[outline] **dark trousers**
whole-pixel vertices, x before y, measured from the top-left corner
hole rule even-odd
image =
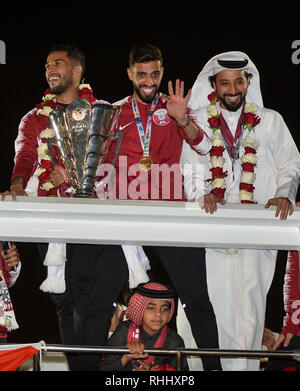
[[[219,348],[217,326],[214,311],[208,295],[206,272],[205,249],[201,248],[165,247],[155,246],[150,248],[156,255],[164,266],[181,301],[185,308],[185,311],[190,324],[195,341],[199,349]],[[204,370],[221,370],[220,357],[201,356]]]
[[[78,345],[101,346],[106,345],[111,319],[114,309],[113,304],[117,302],[120,292],[128,280],[128,269],[126,260],[121,246],[107,245],[67,244],[67,261],[65,267],[66,292],[62,294],[50,294],[52,300],[55,304],[62,343],[69,345]],[[98,353],[66,354],[70,370],[99,370],[99,365],[102,355]]]

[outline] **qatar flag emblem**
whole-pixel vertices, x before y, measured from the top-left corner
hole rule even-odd
[[[159,109],[155,111],[153,115],[153,120],[156,124],[160,126],[164,126],[168,124],[169,124],[170,120],[171,120],[168,114],[166,109]]]

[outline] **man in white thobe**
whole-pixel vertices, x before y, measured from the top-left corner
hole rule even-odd
[[[199,157],[191,151],[181,163],[204,163],[205,183],[204,207],[207,213],[214,213],[217,209],[217,204],[245,202],[263,204],[268,208],[272,205],[276,206],[276,217],[284,220],[292,213],[299,181],[300,163],[299,153],[288,129],[279,113],[264,107],[260,89],[259,74],[255,66],[247,55],[241,52],[228,52],[214,57],[207,63],[199,75],[193,87],[189,105],[194,110],[201,128],[212,138],[214,150],[208,155]],[[218,327],[220,349],[261,350],[265,316],[266,297],[274,275],[277,251],[273,250],[231,249],[218,249],[206,248],[207,275],[209,295],[215,311]],[[259,370],[259,359],[223,358],[222,363],[223,370]],[[178,332],[184,338],[186,347],[195,347],[188,323],[180,304],[178,316]],[[192,188],[188,184],[197,183],[186,176],[186,194],[189,200],[198,200],[198,189]],[[191,370],[200,370],[200,360],[194,358],[189,362]],[[208,95],[214,91],[218,99],[209,104]],[[254,125],[249,131],[249,121]],[[248,168],[241,165],[248,162]],[[215,96],[210,96],[211,101]]]

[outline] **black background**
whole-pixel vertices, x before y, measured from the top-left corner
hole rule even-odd
[[[299,66],[292,63],[292,43],[300,38],[290,9],[288,14],[275,17],[252,6],[246,11],[237,9],[233,12],[225,14],[222,8],[206,11],[202,9],[182,7],[175,10],[173,6],[163,11],[159,4],[149,4],[143,12],[132,6],[126,6],[126,13],[117,4],[107,11],[100,2],[98,11],[90,4],[76,9],[76,17],[61,9],[60,4],[40,4],[29,9],[18,1],[15,5],[20,12],[17,17],[14,12],[2,15],[4,23],[0,29],[0,39],[6,43],[6,64],[0,66],[0,136],[2,146],[0,157],[0,191],[9,189],[9,179],[13,168],[14,144],[20,119],[40,101],[47,86],[44,66],[49,49],[56,43],[69,43],[80,47],[87,56],[86,82],[91,84],[95,97],[113,102],[131,94],[131,84],[127,77],[126,71],[128,54],[131,46],[140,41],[152,42],[160,47],[163,53],[165,71],[161,91],[167,92],[167,80],[183,79],[187,88],[191,88],[200,70],[212,56],[226,51],[239,50],[248,54],[260,72],[264,106],[281,112],[298,146],[300,141],[299,89],[300,85]],[[47,294],[40,291],[39,286],[45,277],[45,271],[35,245],[30,243],[18,243],[22,260],[22,272],[11,292],[16,315],[20,328],[9,335],[9,342],[35,342],[41,340],[51,343],[59,343],[55,312]],[[275,331],[280,331],[283,313],[282,288],[286,257],[286,252],[281,251],[278,258],[276,276],[269,294],[266,320],[268,327]],[[156,271],[155,259],[152,265]]]

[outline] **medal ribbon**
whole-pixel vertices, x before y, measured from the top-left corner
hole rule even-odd
[[[145,134],[144,129],[139,111],[137,103],[135,98],[133,94],[132,99],[132,106],[140,139],[141,144],[143,149],[143,157],[148,157],[149,155],[150,144],[151,132],[151,123],[154,110],[158,102],[158,94],[157,94],[152,102],[150,110],[147,121],[146,129],[146,133]]]
[[[220,128],[224,143],[228,153],[231,158],[233,165],[239,154],[239,148],[241,140],[243,133],[242,125],[243,117],[243,111],[241,115],[242,116],[240,116],[235,135],[234,139],[231,132],[229,129],[227,124],[222,115],[221,113],[219,117],[220,119]]]

